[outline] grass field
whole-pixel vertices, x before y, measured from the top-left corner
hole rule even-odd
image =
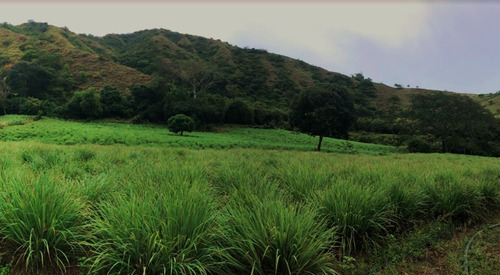
[[[434,154],[400,154],[395,148],[327,139],[324,146],[329,153],[312,152],[317,139],[280,130],[230,128],[220,133],[191,133],[186,137],[175,136],[161,127],[115,124],[81,123],[47,119],[32,122],[25,117],[1,117],[0,142],[0,243],[2,272],[48,273],[203,274],[358,274],[369,270],[401,273],[409,261],[459,228],[480,224],[494,216],[500,205],[500,159],[482,157]],[[488,271],[488,262],[479,260],[470,265],[473,271]],[[461,266],[461,258],[456,258],[456,266]]]
[[[80,123],[48,118],[38,121],[32,121],[29,116],[22,116],[9,115],[0,118],[0,126],[4,125],[0,131],[0,141],[37,141],[45,143],[65,145],[85,144],[141,146],[168,147],[179,147],[197,149],[257,148],[262,149],[292,150],[313,151],[317,143],[317,138],[298,133],[291,133],[285,130],[267,129],[234,128],[221,128],[218,133],[210,132],[199,132],[187,133],[183,136],[171,133],[164,127],[156,125],[142,125],[107,123]],[[388,154],[398,152],[395,147],[353,142],[347,142],[339,140],[325,138],[322,149],[326,152],[354,152],[366,154]]]

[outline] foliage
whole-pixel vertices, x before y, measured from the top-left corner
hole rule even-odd
[[[35,123],[29,123],[31,117],[27,116],[8,115],[0,117],[0,124],[7,125],[0,133],[0,141],[38,141],[46,143],[63,145],[70,144],[84,144],[109,145],[118,144],[132,146],[156,146],[174,148],[184,147],[195,149],[211,148],[216,149],[245,148],[254,148],[280,150],[296,150],[301,151],[310,150],[309,144],[314,142],[314,138],[304,134],[292,133],[285,130],[274,129],[228,128],[215,128],[216,132],[196,132],[189,136],[165,135],[165,126],[125,124],[121,123],[80,123],[50,118],[46,118]],[[399,152],[396,148],[389,146],[351,142],[358,153],[363,154],[384,155]],[[327,152],[343,152],[344,148],[343,141],[325,138],[323,149]],[[13,124],[18,125],[24,124],[28,127],[6,127]]]
[[[75,92],[72,98],[68,103],[66,112],[69,117],[76,118],[97,118],[101,115],[102,111],[99,94],[93,89]]]
[[[285,202],[278,199],[263,198],[263,200],[249,199],[248,201],[244,198],[236,197],[233,202],[226,210],[227,219],[225,223],[227,228],[224,236],[225,244],[229,249],[225,261],[232,273],[273,274],[335,274],[329,254],[332,244],[333,229],[327,229],[325,225],[316,221],[314,211],[303,207],[287,206]],[[246,192],[240,196],[250,196]]]
[[[92,244],[94,256],[88,259],[91,273],[99,273],[103,272],[112,273],[191,274],[204,274],[214,265],[213,252],[213,233],[215,225],[214,201],[207,186],[199,182],[156,183],[151,179],[146,179],[150,185],[145,185],[145,189],[140,195],[136,194],[116,196],[113,200],[101,204],[97,211],[93,226],[96,242]]]
[[[253,124],[253,111],[249,105],[244,100],[240,99],[235,99],[228,105],[227,110],[225,116],[225,123],[242,124]]]
[[[188,116],[182,114],[178,114],[168,119],[167,123],[167,127],[171,132],[178,133],[182,136],[185,131],[189,132],[193,131],[195,127],[195,123],[194,119]]]
[[[319,152],[321,148],[321,143],[324,136],[340,138],[348,138],[348,130],[354,120],[354,108],[350,97],[346,89],[338,86],[333,85],[331,86],[319,86],[314,89],[303,92],[298,98],[294,104],[291,115],[291,122],[292,126],[297,127],[300,131],[311,135],[315,135],[319,136],[319,142],[317,148]]]
[[[375,243],[385,236],[388,230],[394,222],[394,214],[389,203],[387,196],[383,190],[378,190],[373,187],[364,187],[360,185],[353,185],[345,183],[338,183],[324,193],[318,200],[318,207],[320,215],[325,218],[330,226],[338,228],[338,233],[340,237],[341,248],[344,254],[350,254],[360,248]]]
[[[372,250],[396,245],[390,240],[416,232],[415,249],[402,244],[400,250],[388,250],[388,258],[399,251],[418,254],[417,247],[434,240],[435,232],[418,234],[420,226],[438,221],[459,226],[481,221],[498,212],[500,197],[500,163],[494,158],[446,154],[396,154],[380,155],[386,147],[350,142],[359,151],[356,155],[339,153],[344,142],[325,138],[325,149],[336,152],[325,154],[309,152],[304,144],[313,137],[280,130],[237,128],[225,129],[225,133],[197,132],[187,137],[165,135],[164,127],[154,126],[102,123],[79,123],[45,118],[36,122],[25,116],[1,116],[0,138],[14,140],[0,143],[0,179],[1,191],[0,215],[3,261],[8,264],[12,259],[12,272],[17,274],[90,273],[190,273],[203,274],[252,273],[306,273],[348,273],[351,264],[358,265]],[[31,230],[64,252],[42,254],[44,261],[26,263],[27,243],[32,243],[31,249],[36,249],[35,234],[29,239]],[[354,237],[356,252],[348,256],[350,235]],[[6,232],[15,228],[23,228],[23,238]],[[369,267],[378,266],[380,262],[367,262]],[[45,230],[52,223],[56,230]],[[46,221],[47,227],[39,225],[39,221]],[[72,144],[64,146],[47,143]],[[62,259],[58,267],[56,257]]]
[[[121,92],[117,88],[113,86],[107,85],[100,90],[99,95],[100,104],[102,107],[102,112],[101,117],[127,117],[127,110],[126,101]]]
[[[414,119],[417,124],[418,133],[431,135],[441,143],[441,152],[453,152],[475,154],[497,154],[500,152],[492,152],[491,148],[488,144],[489,141],[496,142],[497,133],[499,133],[499,123],[490,112],[469,97],[457,94],[434,93],[432,94],[420,94],[413,96],[411,103],[410,115],[410,119]]]
[[[52,81],[53,77],[49,72],[40,66],[35,64],[24,62],[19,62],[10,69],[7,74],[6,79],[6,84],[11,88],[13,92],[25,97],[31,96],[32,97],[41,98],[45,97],[49,87]]]
[[[28,271],[47,270],[55,270],[63,272],[80,256],[84,254],[82,245],[85,241],[86,223],[84,219],[84,206],[78,198],[74,196],[70,188],[60,188],[59,184],[66,185],[46,176],[33,177],[18,175],[11,178],[3,176],[0,181],[3,188],[0,219],[2,230],[0,234],[4,240],[2,249],[14,258],[14,264],[25,266]]]

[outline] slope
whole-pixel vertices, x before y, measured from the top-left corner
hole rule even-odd
[[[4,23],[0,28],[0,38],[3,42],[0,46],[0,50],[6,58],[4,66],[8,67],[26,58],[27,53],[30,52],[35,54],[44,51],[51,53],[58,53],[61,55],[63,64],[68,65],[70,71],[74,78],[77,78],[78,89],[85,89],[91,87],[100,88],[106,85],[113,85],[121,89],[125,89],[134,83],[145,84],[150,83],[152,76],[140,72],[132,68],[104,59],[97,54],[94,50],[87,46],[80,40],[80,36],[64,28],[60,28],[41,23],[30,22],[17,26],[12,26]]]

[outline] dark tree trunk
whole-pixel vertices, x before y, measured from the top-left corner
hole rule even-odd
[[[316,151],[320,152],[319,151],[321,150],[321,146],[323,138],[323,135],[320,135],[319,138],[319,140]]]

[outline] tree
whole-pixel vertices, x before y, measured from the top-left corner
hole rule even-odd
[[[102,107],[100,101],[99,94],[93,89],[89,89],[87,90],[75,92],[71,100],[67,105],[67,113],[70,117],[77,118],[97,118],[101,115],[102,111]]]
[[[123,116],[125,107],[123,98],[121,93],[115,86],[107,85],[101,89],[100,94],[100,101],[102,108],[102,117],[118,117]]]
[[[206,91],[213,85],[214,81],[214,74],[202,63],[194,61],[187,62],[186,68],[184,74],[184,78],[191,84],[193,98],[196,99],[198,94]]]
[[[178,114],[174,116],[169,118],[167,122],[167,127],[171,132],[178,133],[182,136],[184,131],[188,131],[189,132],[193,131],[195,127],[195,123],[194,119],[190,117],[183,114]]]
[[[10,87],[13,92],[17,93],[21,96],[28,97],[43,98],[53,80],[53,76],[47,71],[42,67],[36,64],[29,63],[25,62],[19,62],[11,68],[7,75],[5,83]]]
[[[351,97],[345,88],[334,84],[332,85],[317,85],[312,89],[302,92],[293,105],[290,118],[292,126],[298,128],[301,132],[309,134],[313,136],[319,136],[319,140],[316,151],[320,151],[323,137],[348,138],[348,131],[355,119],[354,112],[354,106]]]
[[[446,152],[469,153],[481,153],[481,151],[485,151],[484,146],[490,141],[494,142],[495,138],[495,133],[498,123],[490,112],[470,97],[463,95],[447,93],[433,93],[431,94],[417,94],[412,97],[409,115],[409,118],[416,123],[417,134],[430,134],[441,143],[441,151]]]
[[[8,114],[6,112],[7,97],[8,93],[7,90],[7,86],[5,83],[5,81],[0,78],[0,106],[2,107],[4,115]]]
[[[229,105],[226,111],[225,118],[225,123],[244,124],[253,124],[253,109],[243,100],[238,98],[232,101]]]

